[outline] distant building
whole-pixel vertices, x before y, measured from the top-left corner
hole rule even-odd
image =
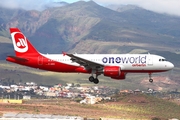
[[[56,95],[56,93],[52,92],[45,92],[44,95],[48,97],[55,97]]]
[[[135,91],[134,89],[134,94],[138,94],[143,92],[142,91],[138,89],[136,89]]]
[[[94,104],[101,101],[103,99],[101,97],[89,96],[90,97],[87,97],[83,100],[79,102],[82,104]]]
[[[31,99],[31,96],[29,96],[26,95],[22,97],[24,98],[22,99],[29,100]]]

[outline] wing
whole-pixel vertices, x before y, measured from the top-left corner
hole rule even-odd
[[[87,69],[100,69],[104,67],[104,65],[102,64],[97,63],[86,59],[84,58],[79,57],[73,54],[65,54],[70,57],[71,57],[71,59],[72,61],[77,63],[83,66]]]

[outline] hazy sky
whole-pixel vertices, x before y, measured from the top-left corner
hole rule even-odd
[[[93,0],[97,3],[102,5],[115,4],[122,4],[127,5],[125,4],[137,5],[144,8],[148,10],[150,10],[161,13],[166,13],[174,15],[176,15],[180,16],[180,0]],[[21,8],[29,10],[31,9],[42,10],[44,6],[49,4],[53,2],[58,2],[62,1],[70,3],[72,3],[80,0],[0,0],[0,6],[2,6],[10,8]],[[89,0],[84,0],[87,1]]]

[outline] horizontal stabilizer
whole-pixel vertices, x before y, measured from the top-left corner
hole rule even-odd
[[[13,59],[17,61],[25,62],[29,60],[24,58],[13,56],[7,56],[7,58],[9,58]]]

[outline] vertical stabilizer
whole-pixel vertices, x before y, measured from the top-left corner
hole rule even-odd
[[[39,55],[39,53],[34,47],[23,34],[18,28],[10,28],[10,31],[12,39],[15,52],[16,56],[34,56]]]

